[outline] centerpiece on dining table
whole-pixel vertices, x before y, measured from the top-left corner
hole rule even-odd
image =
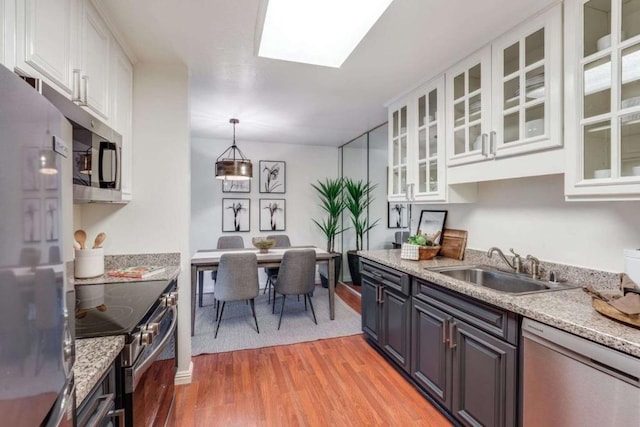
[[[259,237],[255,237],[253,238],[252,239],[252,243],[255,247],[259,249],[259,253],[268,253],[268,250],[274,246],[276,242],[275,239],[269,238]]]

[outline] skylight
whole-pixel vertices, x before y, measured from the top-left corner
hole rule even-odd
[[[263,57],[333,67],[340,67],[393,0],[269,0],[258,55]]]

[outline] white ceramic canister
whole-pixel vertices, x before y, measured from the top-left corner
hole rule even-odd
[[[75,272],[74,276],[77,278],[92,278],[102,276],[104,273],[104,255],[103,248],[98,248],[94,249],[75,249]]]

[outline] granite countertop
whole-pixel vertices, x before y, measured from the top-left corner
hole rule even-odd
[[[520,295],[504,294],[424,269],[429,268],[471,264],[476,264],[487,260],[473,259],[464,255],[467,259],[463,261],[440,257],[427,261],[413,261],[400,259],[400,249],[395,250],[364,251],[358,252],[360,256],[469,296],[479,300],[555,327],[634,356],[640,357],[640,330],[609,319],[595,311],[591,305],[591,297],[580,289],[575,289]],[[592,270],[586,270],[585,276],[569,275],[570,283],[582,286],[594,284],[609,288],[615,275],[611,273],[602,272],[601,274]]]
[[[76,358],[74,366],[74,372],[76,388],[76,404],[78,408],[92,389],[98,382],[124,347],[124,336],[115,336],[81,339],[76,340]]]
[[[72,278],[73,283],[81,285],[88,284],[98,284],[131,282],[165,280],[170,281],[176,279],[180,273],[181,269],[180,264],[180,253],[158,253],[156,254],[109,255],[104,258],[105,270],[105,274],[99,277],[84,279],[74,278],[73,271],[73,263],[69,266],[68,277]],[[106,274],[109,271],[121,268],[133,267],[137,265],[153,265],[165,267],[165,271],[155,274],[143,279],[133,278],[113,277]]]
[[[164,271],[145,278],[129,278],[108,276],[107,274],[94,278],[85,279],[73,278],[73,284],[77,285],[98,284],[118,283],[127,282],[154,281],[163,280],[170,281],[177,278],[181,270],[181,266],[177,265],[175,266],[166,266]]]

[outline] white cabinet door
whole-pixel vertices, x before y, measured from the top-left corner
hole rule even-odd
[[[5,54],[6,50],[5,46],[6,40],[6,25],[5,20],[7,19],[7,15],[5,10],[6,4],[6,0],[0,0],[0,64],[6,64]]]
[[[408,193],[411,189],[407,187],[408,171],[409,127],[408,120],[409,115],[406,101],[402,100],[395,104],[389,106],[389,159],[389,172],[388,201],[404,201],[408,199]]]
[[[449,166],[458,165],[485,160],[489,157],[489,135],[491,124],[491,47],[487,46],[449,69],[446,74],[446,135]]]
[[[565,175],[565,193],[568,200],[640,200],[640,0],[571,0],[566,2],[565,35],[565,77],[567,161],[567,171]]]
[[[16,67],[28,75],[35,77],[43,77],[63,92],[71,94],[72,90],[72,59],[73,43],[76,38],[73,32],[76,27],[74,23],[76,0],[26,0],[17,2],[17,21],[16,26],[17,38]]]
[[[559,4],[551,9],[528,20],[492,43],[492,126],[490,136],[490,154],[499,157],[518,155],[534,151],[558,147],[562,147],[562,53],[561,10],[562,6]]]
[[[113,94],[112,113],[115,130],[122,135],[122,143],[121,164],[122,168],[121,185],[123,200],[131,200],[132,192],[132,156],[133,152],[132,127],[132,101],[133,79],[133,70],[128,58],[120,48],[114,44],[113,49],[114,53],[112,57],[113,71],[111,90]]]
[[[81,58],[82,90],[84,99],[88,108],[106,120],[109,120],[109,75],[110,53],[111,35],[106,25],[93,6],[89,1],[84,1],[81,14],[81,27],[82,31],[81,46]]]

